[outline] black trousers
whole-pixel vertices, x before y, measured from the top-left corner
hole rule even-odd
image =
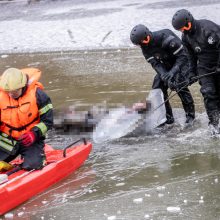
[[[178,92],[178,95],[181,100],[183,108],[186,114],[186,117],[190,117],[194,118],[195,116],[195,112],[194,101],[192,97],[191,93],[187,87]],[[168,85],[160,78],[159,74],[157,74],[154,79],[152,86],[152,89],[158,89],[158,88],[162,90],[164,96],[164,100],[166,100],[168,97]],[[165,102],[166,114],[168,124],[170,121],[170,123],[174,122],[174,119],[171,105],[170,104],[169,100]]]
[[[204,101],[204,105],[209,119],[210,123],[217,125],[219,120],[220,104],[220,73],[216,73],[214,74],[209,76],[203,77],[199,80],[201,87],[200,91],[203,96]],[[204,70],[206,69],[199,68],[198,71],[199,76],[201,76],[210,72],[211,71]]]
[[[21,145],[17,144],[15,147],[15,153],[12,155],[9,154],[5,152],[0,149],[0,160],[2,161],[9,162],[16,158],[20,154],[23,159],[22,168],[28,170],[36,169],[40,169],[44,166],[43,165],[45,159],[44,146],[44,141],[40,140],[41,141],[36,142],[32,145],[28,147],[25,147]]]

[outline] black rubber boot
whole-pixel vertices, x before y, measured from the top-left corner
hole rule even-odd
[[[185,127],[192,126],[193,126],[193,124],[195,120],[195,108],[193,103],[189,105],[185,105],[183,106],[185,111],[186,115]]]
[[[209,129],[211,133],[211,135],[215,136],[216,135],[220,133],[219,126],[218,127],[219,123],[219,113],[216,109],[215,111],[209,112],[208,111],[209,123]]]

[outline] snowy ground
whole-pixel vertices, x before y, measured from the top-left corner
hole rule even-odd
[[[49,0],[43,0],[39,2],[27,5],[27,1],[21,0],[17,0],[6,3],[8,1],[0,1],[1,14],[0,15],[0,53],[44,51],[76,50],[81,49],[86,50],[91,49],[132,47],[129,37],[130,31],[134,25],[141,23],[145,24],[152,30],[167,28],[173,29],[171,26],[171,20],[173,15],[178,9],[185,8],[189,9],[197,19],[204,18],[210,19],[220,24],[220,4],[219,0],[188,0],[184,1],[156,0],[106,0],[102,1],[98,0],[62,0],[53,1]]]

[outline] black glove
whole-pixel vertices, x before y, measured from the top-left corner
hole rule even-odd
[[[167,83],[169,88],[173,91],[177,91],[178,90],[178,86],[176,82],[177,81],[173,81],[169,80],[168,83]]]
[[[169,71],[164,73],[162,77],[162,80],[166,82],[171,81],[169,80],[173,80],[172,79],[176,73],[180,71],[179,66],[175,66]]]

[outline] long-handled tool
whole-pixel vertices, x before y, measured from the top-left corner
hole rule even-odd
[[[203,77],[211,75],[216,73],[216,71],[212,71],[214,72],[207,73],[199,76],[192,77],[190,81],[188,82],[189,81],[184,81],[178,84],[178,85],[182,85],[183,83],[183,85],[179,90],[172,94],[171,92],[170,94],[166,100],[164,100],[164,102],[159,105],[154,109],[151,111],[156,111],[158,109],[168,101],[181,91],[185,88],[189,86],[190,84],[196,80],[203,78]]]

